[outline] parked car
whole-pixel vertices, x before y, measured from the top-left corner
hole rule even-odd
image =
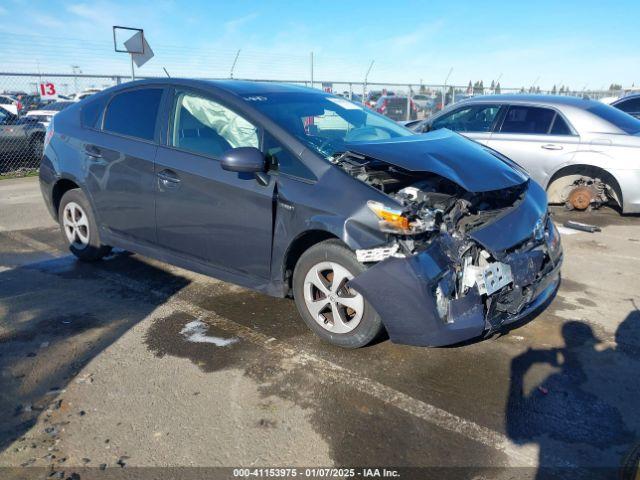
[[[41,123],[43,126],[47,127],[54,115],[66,108],[74,103],[73,101],[58,101],[45,106],[41,109],[37,110],[32,110],[26,113],[26,117],[32,118],[37,121]]]
[[[43,101],[39,95],[30,95],[26,94],[18,97],[18,99],[22,105],[21,113],[24,113],[41,108],[41,107],[47,103],[47,101]]]
[[[92,95],[101,91],[101,89],[97,88],[88,88],[83,91],[77,94],[74,99],[77,101],[81,100]]]
[[[546,191],[551,203],[565,204],[570,208],[582,210],[610,202],[619,206],[623,213],[640,213],[640,121],[615,108],[594,100],[564,96],[526,95],[477,96],[457,103],[428,119],[412,126],[413,130],[419,132],[448,128],[498,151],[524,167]]]
[[[640,119],[640,94],[631,94],[615,101],[610,105],[621,110],[626,113],[630,114],[636,118]]]
[[[22,109],[22,105],[20,101],[13,97],[8,95],[0,95],[0,109],[8,112],[14,115],[19,115]]]
[[[379,113],[388,117],[393,120],[399,121],[404,120],[413,120],[417,119],[417,109],[415,103],[410,99],[405,96],[386,96],[386,95],[379,98],[375,106],[375,110]],[[409,114],[406,113],[409,108]]]
[[[375,108],[377,102],[382,95],[391,97],[395,96],[395,92],[391,91],[384,90],[382,91],[371,91],[367,93],[365,103],[369,108]]]
[[[435,106],[435,99],[427,95],[423,94],[416,94],[411,97],[413,101],[420,110],[427,111],[432,110]]]
[[[374,340],[384,327],[393,341],[417,345],[447,345],[490,333],[535,311],[555,294],[562,257],[559,235],[547,213],[545,191],[514,163],[485,147],[445,130],[421,136],[372,111],[322,91],[290,85],[236,81],[183,80],[171,78],[132,82],[109,89],[59,112],[50,123],[39,180],[47,208],[58,222],[71,251],[83,261],[99,260],[116,246],[276,296],[292,296],[306,325],[323,339],[343,347],[360,347]],[[342,119],[325,128],[314,118],[330,116]]]
[[[34,168],[38,166],[43,153],[43,149],[45,130],[43,126],[37,122],[26,118],[26,117],[21,118],[3,109],[0,109],[0,173],[23,168]]]

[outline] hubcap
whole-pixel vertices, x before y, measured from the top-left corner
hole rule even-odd
[[[317,264],[308,271],[304,281],[304,298],[307,309],[316,322],[325,329],[333,333],[343,334],[351,331],[357,327],[362,318],[364,310],[364,301],[363,297],[346,286],[347,282],[354,277],[346,268],[334,262],[326,261]]]
[[[65,207],[63,213],[63,225],[66,236],[70,244],[74,247],[81,250],[87,247],[89,243],[89,228],[88,219],[86,214],[80,205],[74,202],[69,202]]]

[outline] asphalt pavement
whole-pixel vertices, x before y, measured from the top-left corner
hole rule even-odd
[[[35,178],[0,181],[0,438],[0,467],[41,467],[47,471],[72,471],[77,468],[193,467],[346,466],[442,467],[440,478],[522,478],[555,474],[617,479],[621,468],[640,453],[640,283],[640,217],[623,217],[609,209],[581,214],[553,209],[558,224],[569,218],[600,225],[603,231],[595,234],[562,229],[565,259],[562,284],[556,298],[545,311],[492,338],[446,348],[407,347],[386,341],[358,350],[343,350],[323,343],[303,325],[290,299],[276,299],[126,252],[118,252],[95,264],[78,263],[65,247],[59,229],[45,210]]]

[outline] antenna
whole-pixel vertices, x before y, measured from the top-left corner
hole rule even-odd
[[[234,70],[241,51],[241,49],[238,49],[230,70],[230,79],[233,79]]]
[[[171,77],[166,68],[164,66],[162,67],[165,73],[168,78],[172,78]]]

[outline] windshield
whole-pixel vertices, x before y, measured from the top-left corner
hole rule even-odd
[[[281,93],[265,94],[243,97],[257,109],[309,147],[327,159],[338,153],[347,151],[350,143],[382,141],[397,137],[413,135],[414,133],[391,120],[340,97],[311,93],[294,93]]]
[[[593,103],[595,104],[586,110],[597,116],[614,125],[614,126],[628,134],[634,135],[640,133],[640,121],[632,116],[614,107],[598,102]]]

